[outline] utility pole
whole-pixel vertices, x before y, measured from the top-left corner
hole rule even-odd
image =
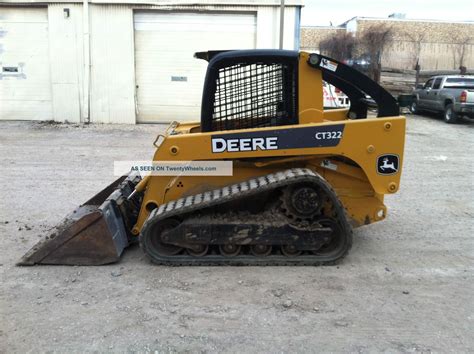
[[[280,28],[279,45],[279,49],[283,49],[283,45],[284,29],[284,16],[285,4],[285,0],[281,0],[280,7]]]

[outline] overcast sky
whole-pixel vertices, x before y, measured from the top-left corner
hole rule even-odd
[[[304,0],[301,21],[303,26],[329,26],[331,20],[334,25],[338,25],[347,20],[355,16],[368,17],[386,17],[393,13],[404,13],[408,19],[431,19],[453,21],[474,21],[474,0],[364,0],[333,0],[329,1],[315,0]]]

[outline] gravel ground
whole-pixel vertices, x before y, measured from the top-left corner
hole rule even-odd
[[[474,215],[473,172],[473,122],[450,126],[433,117],[409,116],[404,171],[400,193],[386,199],[390,214],[386,221],[355,230],[354,249],[341,265],[333,267],[185,267],[177,268],[152,266],[137,247],[132,247],[118,264],[96,267],[41,266],[33,267],[16,267],[15,263],[45,232],[75,207],[113,180],[112,169],[114,159],[151,159],[153,137],[164,127],[157,125],[122,126],[95,126],[53,125],[23,122],[1,122],[0,127],[1,180],[0,232],[4,247],[0,255],[0,352],[92,351],[239,352],[469,352],[474,348],[473,329],[474,290],[473,275],[473,219]]]

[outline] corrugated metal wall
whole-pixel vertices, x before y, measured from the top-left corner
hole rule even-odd
[[[83,97],[83,73],[84,67],[83,45],[82,6],[77,4],[53,4],[48,7],[48,15],[50,27],[49,45],[50,51],[50,61],[51,79],[53,102],[53,119],[59,121],[80,122],[81,118],[81,104]],[[69,13],[69,17],[65,17],[65,8]]]
[[[135,123],[135,94],[133,24],[132,10],[126,5],[94,5],[90,8],[91,30],[91,71],[90,114],[92,122],[109,123]]]
[[[278,48],[279,44],[279,37],[280,27],[279,25],[280,17],[279,7],[258,7],[257,22],[257,48],[268,49]],[[295,27],[296,7],[288,7],[285,9],[284,24],[284,40],[283,45],[284,49],[288,49],[292,50],[295,49],[295,32],[299,30]]]
[[[132,124],[136,123],[135,70],[135,53],[133,19],[133,13],[142,9],[176,12],[183,11],[200,13],[208,11],[221,13],[234,12],[257,14],[256,48],[277,48],[279,31],[279,6],[257,6],[247,2],[241,5],[190,4],[161,6],[153,5],[123,4],[89,4],[90,58],[90,68],[84,67],[84,34],[82,5],[73,3],[54,3],[43,8],[43,27],[41,39],[36,40],[37,44],[43,43],[40,68],[44,87],[35,91],[44,95],[39,98],[45,109],[30,105],[26,99],[20,100],[18,106],[24,110],[24,114],[9,115],[10,119],[52,119],[60,121],[80,122],[87,113],[82,111],[84,107],[89,107],[90,122],[107,123],[123,123]],[[295,29],[296,7],[288,6],[285,11],[284,48],[295,49]],[[90,70],[90,105],[84,104],[84,70]],[[12,88],[6,88],[9,84],[2,83],[2,90],[12,92]],[[4,118],[6,114],[3,105],[0,109],[0,118]],[[18,13],[26,13],[31,8],[21,7]],[[3,99],[7,95],[0,90]],[[212,42],[207,45],[212,50]],[[65,16],[65,9],[70,14]]]

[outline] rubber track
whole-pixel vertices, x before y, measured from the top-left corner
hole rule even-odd
[[[247,266],[280,266],[309,265],[313,266],[324,265],[334,265],[346,256],[352,245],[352,229],[348,221],[345,210],[330,185],[320,175],[309,169],[303,168],[294,168],[252,179],[211,191],[190,196],[169,202],[152,211],[144,225],[140,237],[140,245],[145,254],[156,264],[175,266],[187,266],[196,265],[203,266],[224,265]],[[311,255],[301,255],[293,258],[282,255],[270,255],[266,257],[256,257],[252,255],[241,254],[234,257],[227,257],[220,255],[209,254],[201,257],[196,257],[185,254],[180,254],[172,256],[161,256],[157,258],[149,253],[143,240],[147,232],[152,232],[152,226],[162,220],[174,217],[182,217],[193,212],[229,202],[238,198],[244,198],[297,183],[309,183],[316,184],[326,192],[334,207],[340,225],[347,238],[345,248],[335,257]]]

